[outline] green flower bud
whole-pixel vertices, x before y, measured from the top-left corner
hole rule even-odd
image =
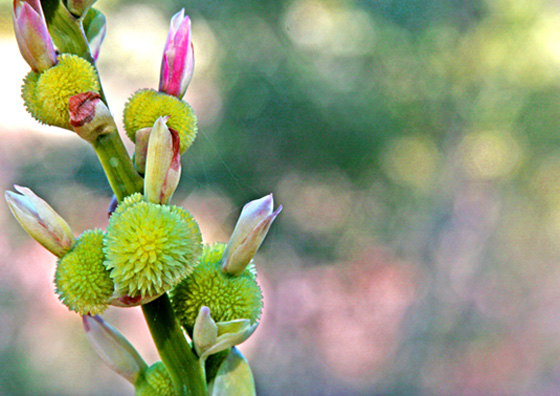
[[[144,297],[160,295],[174,287],[191,272],[201,251],[201,235],[197,224],[189,213],[182,208],[145,202],[138,193],[126,198],[111,216],[104,241],[104,251],[106,255],[105,267],[110,271],[118,293],[132,297],[140,296]]]
[[[176,395],[171,376],[162,362],[156,362],[147,369],[135,384],[135,396],[174,396]]]
[[[137,131],[144,128],[152,127],[158,118],[168,116],[167,126],[172,129],[178,132],[180,140],[180,154],[184,153],[192,143],[197,133],[197,120],[191,107],[185,102],[173,96],[164,93],[149,89],[144,89],[133,94],[126,105],[124,112],[123,118],[127,134],[134,143]]]
[[[56,292],[64,305],[82,315],[91,314],[91,315],[100,314],[108,307],[109,300],[113,293],[114,287],[110,274],[103,264],[104,259],[103,248],[103,232],[97,229],[86,231],[80,236],[72,250],[61,258],[58,263],[55,275]]]
[[[76,55],[63,54],[58,57],[58,63],[40,74],[30,72],[24,80],[24,85],[22,89],[22,95],[27,109],[35,119],[42,123],[72,130],[68,108],[69,98],[80,93],[91,91],[98,92],[100,88],[97,74],[94,67],[84,59]]]
[[[186,278],[176,287],[170,293],[174,309],[178,319],[187,332],[192,335],[196,319],[202,306],[209,307],[213,319],[217,322],[225,322],[240,319],[248,319],[252,325],[259,321],[262,309],[262,292],[256,280],[256,271],[254,265],[250,264],[241,275],[235,276],[223,272],[221,268],[221,261],[225,248],[225,244],[205,245],[202,253],[199,264],[190,275]]]

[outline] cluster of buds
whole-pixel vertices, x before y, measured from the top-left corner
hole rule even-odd
[[[181,174],[181,155],[190,147],[197,133],[197,121],[192,108],[182,99],[193,76],[194,60],[190,18],[182,10],[172,17],[162,59],[158,90],[143,88],[132,95],[125,106],[124,125],[127,134],[136,145],[132,158],[126,153],[103,93],[95,65],[105,33],[105,17],[91,6],[96,0],[70,0],[49,2],[49,11],[46,18],[39,0],[13,0],[13,21],[20,52],[31,68],[24,81],[22,92],[27,109],[39,122],[72,130],[93,146],[104,168],[116,198],[106,230],[97,229],[87,230],[77,238],[66,221],[28,188],[17,186],[5,196],[12,213],[29,234],[58,258],[55,279],[56,291],[62,303],[82,316],[85,331],[94,348],[105,363],[135,386],[136,394],[152,396],[186,394],[179,373],[192,372],[197,390],[187,394],[209,394],[214,395],[255,394],[250,368],[235,346],[245,341],[257,328],[262,312],[262,295],[253,258],[282,207],[275,209],[272,194],[245,204],[228,244],[203,245],[198,224],[188,211],[169,203],[178,185]],[[115,329],[98,316],[110,306],[127,307],[142,305],[145,310],[159,299],[168,297],[169,327],[164,333],[176,332],[175,342],[186,333],[193,342],[182,352],[191,355],[198,368],[176,369],[177,359],[162,354],[162,361],[149,367],[128,341]],[[197,373],[205,373],[205,381],[196,378]],[[159,321],[151,330],[158,332]],[[158,347],[167,348],[165,341]]]

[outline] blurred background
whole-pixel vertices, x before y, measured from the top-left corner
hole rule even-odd
[[[183,6],[194,22],[195,74],[185,98],[195,109],[199,122],[199,137],[183,157],[182,181],[172,203],[186,207],[199,221],[206,242],[227,241],[243,203],[271,192],[283,208],[256,260],[266,304],[260,328],[241,348],[253,367],[259,395],[429,396],[494,395],[553,396],[560,392],[560,0],[286,0],[263,2],[256,0],[157,1],[99,0],[96,6],[108,17],[108,31],[98,64],[111,109],[120,123],[124,102],[137,88],[157,88],[161,56],[170,17]],[[26,236],[2,203],[0,207],[0,395],[133,395],[133,387],[102,365],[83,335],[80,318],[60,304],[53,292],[54,258]],[[19,54],[11,25],[11,1],[0,0],[0,188],[11,189],[14,183],[29,186],[58,210],[78,233],[92,227],[105,227],[110,190],[92,149],[69,132],[39,125],[25,112],[20,95],[21,80],[29,69]],[[158,359],[139,309],[110,308],[104,316],[130,339],[149,363]]]

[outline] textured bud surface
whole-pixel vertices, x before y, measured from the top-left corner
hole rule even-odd
[[[180,150],[181,154],[185,152],[192,143],[197,134],[197,122],[196,117],[191,107],[185,102],[173,96],[169,95],[149,89],[146,89],[135,92],[127,103],[124,112],[123,118],[127,134],[134,143],[137,130],[145,128],[152,127],[158,118],[169,116],[167,123],[168,127],[175,130],[179,133],[180,141]]]
[[[91,91],[98,92],[100,88],[96,71],[90,63],[76,55],[63,54],[58,57],[58,64],[44,71],[36,78],[34,73],[29,75],[25,78],[22,92],[26,107],[33,117],[42,123],[72,130],[68,109],[69,98],[80,93]]]
[[[201,236],[198,226],[190,214],[181,208],[138,201],[138,196],[133,196],[123,201],[124,207],[118,207],[111,217],[104,242],[104,249],[106,256],[105,266],[111,270],[111,276],[119,293],[131,296],[155,296],[169,290],[191,272],[201,251]]]
[[[256,280],[254,264],[250,264],[240,276],[234,276],[224,273],[221,269],[220,263],[226,244],[215,244],[210,246],[206,245],[203,250],[199,264],[190,275],[171,291],[172,303],[178,319],[183,327],[191,334],[198,314],[202,305],[209,308],[213,319],[217,322],[223,322],[238,319],[248,319],[253,323],[258,322],[262,309],[262,292]]]
[[[162,362],[156,362],[147,369],[143,376],[139,379],[135,385],[135,396],[174,396],[176,395],[171,378],[166,368]]]
[[[103,264],[104,259],[103,248],[103,232],[99,230],[88,230],[81,235],[72,250],[59,260],[55,275],[56,292],[61,300],[69,309],[77,312],[82,315],[89,314],[101,314],[108,306],[108,301],[114,290],[113,284],[109,272]]]

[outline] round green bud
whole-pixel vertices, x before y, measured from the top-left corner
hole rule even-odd
[[[197,224],[190,214],[181,208],[169,205],[161,205],[138,200],[138,193],[123,201],[111,216],[104,241],[104,251],[106,255],[105,267],[111,271],[111,276],[119,293],[133,297],[139,296],[147,297],[160,295],[175,286],[191,272],[196,263],[201,251],[201,234]]]
[[[140,90],[133,94],[125,106],[123,118],[125,129],[131,140],[135,143],[135,136],[137,131],[143,128],[152,127],[157,119],[160,117],[170,116],[167,122],[168,127],[178,132],[180,139],[180,150],[181,154],[185,152],[192,143],[196,136],[197,130],[197,120],[192,108],[185,102],[173,96],[150,89]]]
[[[24,83],[22,87],[22,96],[26,109],[35,119],[39,120],[41,112],[42,105],[39,101],[36,96],[37,89],[36,89],[38,80],[41,74],[30,71],[24,79]]]
[[[156,362],[147,369],[135,384],[135,396],[174,396],[176,395],[170,374],[162,362]]]
[[[213,245],[205,245],[198,265],[190,275],[171,291],[170,295],[174,310],[182,326],[191,334],[198,314],[202,305],[210,308],[211,315],[215,322],[229,321],[237,319],[249,319],[253,324],[259,321],[263,305],[261,290],[256,280],[256,274],[254,264],[250,264],[240,276],[234,276],[223,272],[221,268],[221,260],[226,244],[215,244]]]
[[[68,109],[70,97],[88,91],[98,92],[100,87],[96,70],[88,61],[76,55],[68,54],[63,54],[58,57],[58,64],[40,73],[29,73],[24,80],[24,85],[22,89],[22,95],[27,109],[35,119],[42,123],[72,130]]]
[[[58,261],[55,277],[56,292],[64,305],[82,315],[89,314],[93,315],[100,314],[108,307],[108,302],[114,291],[114,286],[109,272],[103,264],[105,257],[103,251],[103,232],[99,229],[86,231],[80,236],[72,250]]]

